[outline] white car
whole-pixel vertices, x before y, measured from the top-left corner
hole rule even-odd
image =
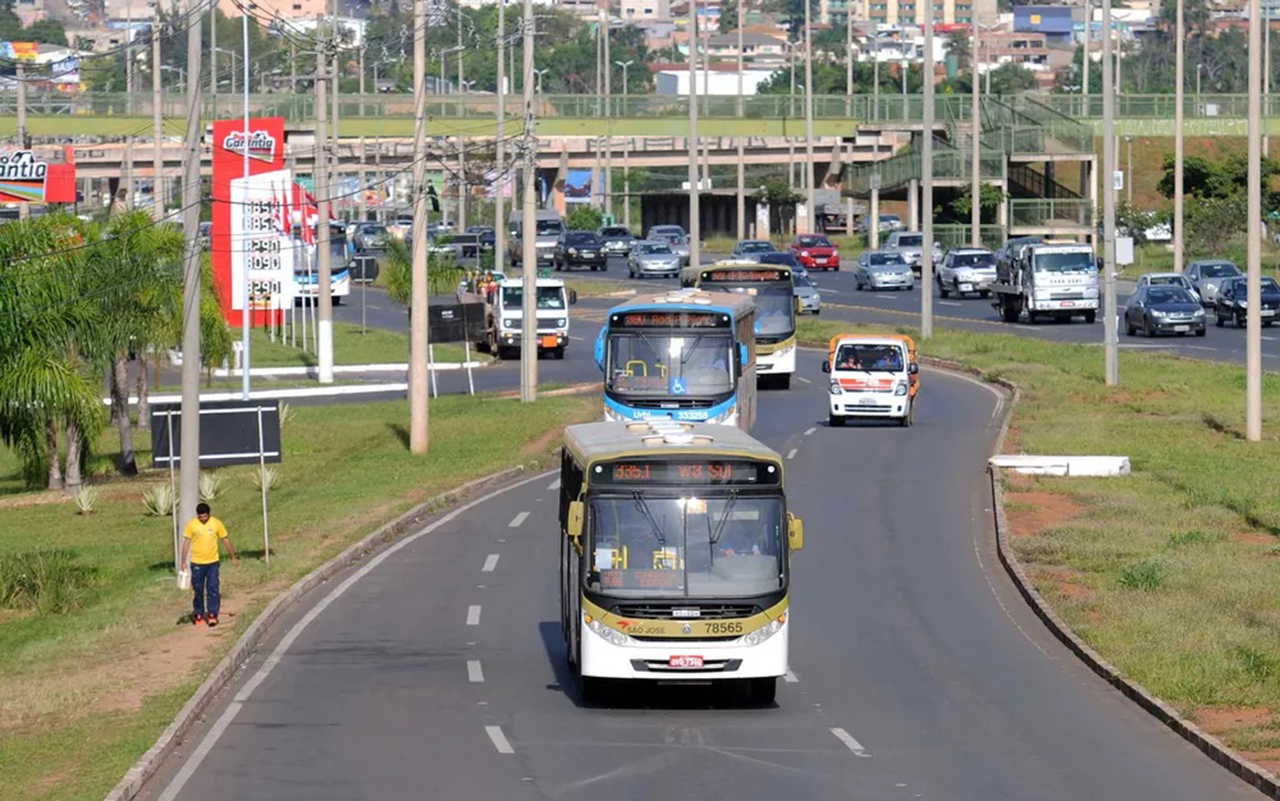
[[[997,275],[995,254],[986,248],[957,248],[949,251],[943,259],[935,274],[940,296],[946,299],[952,292],[959,296],[975,292],[984,298],[990,295],[990,286],[996,281]]]

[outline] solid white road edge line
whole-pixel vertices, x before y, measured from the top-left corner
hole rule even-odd
[[[522,511],[515,516],[509,524],[509,528],[515,528],[520,526],[528,518],[530,513],[527,511]]]
[[[482,667],[479,660],[468,660],[467,665],[468,681],[471,683],[484,683],[484,677]]]
[[[501,754],[514,754],[514,750],[510,743],[503,732],[500,726],[486,726],[485,731],[496,749]]]
[[[489,554],[486,558],[482,568],[482,572],[493,572],[500,558],[500,554]]]
[[[466,620],[466,625],[471,626],[476,626],[480,624],[481,610],[481,605],[469,605]]]
[[[291,627],[259,669],[236,694],[232,702],[207,733],[160,796],[161,801],[172,801],[195,772],[253,692],[266,678],[305,629],[333,602],[358,581],[398,551],[482,503],[488,503],[496,496],[538,480],[544,479],[550,472],[543,472],[477,498],[455,509],[417,532],[389,546],[339,584]]]
[[[830,729],[831,733],[845,745],[855,756],[862,757],[869,757],[870,755],[858,741],[844,729],[836,727]]]

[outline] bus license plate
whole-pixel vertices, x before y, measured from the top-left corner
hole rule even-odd
[[[700,669],[704,667],[704,660],[702,656],[671,656],[669,659],[669,667],[680,669]]]

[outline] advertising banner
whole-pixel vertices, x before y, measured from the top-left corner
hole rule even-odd
[[[274,205],[269,187],[275,186],[282,195],[281,203],[293,193],[283,194],[292,187],[284,169],[284,118],[249,119],[249,130],[245,132],[243,119],[214,121],[213,126],[213,207],[212,256],[215,287],[227,324],[240,326],[244,307],[243,288],[244,271],[250,262],[266,266],[266,275],[278,275],[282,262],[249,258],[266,254],[250,252],[250,248],[274,247],[266,244],[274,239],[265,231],[254,231],[252,227],[262,225],[261,217],[272,220],[272,211],[263,211],[264,205]],[[250,319],[253,325],[266,325],[271,316],[265,307],[255,307]],[[249,178],[279,172],[277,178],[245,183],[245,146],[248,150],[247,172]],[[233,181],[240,181],[237,194],[241,200],[233,197]],[[267,198],[261,199],[259,194],[259,185],[266,186]],[[281,260],[288,260],[284,254],[293,248],[280,247]],[[240,202],[245,198],[251,198],[253,202]]]
[[[76,199],[74,163],[51,163],[38,158],[29,150],[0,152],[0,203],[26,202],[40,204],[55,203],[74,203]]]
[[[244,274],[248,270],[249,288],[249,307],[254,314],[289,308],[296,294],[293,261],[293,240],[287,233],[291,227],[283,218],[282,209],[292,190],[291,170],[280,170],[245,178],[232,179],[231,186],[230,240],[233,244],[231,278],[231,309],[244,312]]]

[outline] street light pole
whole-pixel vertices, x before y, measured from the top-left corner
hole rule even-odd
[[[505,37],[505,10],[506,0],[499,0],[498,5],[496,74],[497,88],[497,104],[495,170],[497,181],[494,191],[494,216],[495,238],[494,270],[504,271],[504,259],[506,255],[506,242],[507,222],[504,218],[504,191],[509,182],[509,177],[506,172],[505,141],[505,98],[506,94]]]
[[[975,4],[973,8],[972,62],[971,111],[972,121],[971,140],[971,246],[976,248],[981,246],[980,169],[980,102],[978,90],[979,83],[980,35],[979,20]]]
[[[853,12],[850,1],[846,5],[846,116],[851,116],[852,112],[853,78]],[[851,221],[847,221],[846,233],[851,235]]]
[[[425,40],[427,28],[426,0],[414,0],[413,74],[415,107],[413,183],[413,224],[411,232],[411,271],[409,395],[410,407],[410,452],[418,455],[427,453],[429,446],[428,281],[428,265],[426,163],[422,157],[426,149],[426,49]]]
[[[1184,74],[1185,64],[1183,34],[1184,36],[1184,0],[1177,0],[1176,9],[1175,50],[1176,93],[1175,100],[1175,151],[1173,240],[1174,252],[1174,271],[1178,273],[1184,272],[1184,239],[1183,235],[1184,215],[1184,131],[1183,133],[1185,96],[1184,86],[1185,78]]]
[[[690,267],[697,268],[700,264],[700,206],[698,164],[698,146],[697,71],[698,35],[697,0],[689,0],[690,16],[689,57],[688,64],[689,92],[689,155],[688,170],[689,192],[689,234]]]
[[[926,0],[924,18],[924,57],[922,73],[923,95],[922,202],[921,288],[921,339],[931,338],[933,331],[933,252],[934,240],[933,217],[933,129],[935,113],[934,104],[934,54],[933,50],[934,18],[933,0]]]
[[[805,127],[806,136],[805,151],[806,158],[804,167],[805,175],[806,201],[807,213],[805,223],[805,233],[811,233],[817,230],[816,219],[814,160],[813,142],[814,136],[813,107],[812,37],[811,14],[811,2],[804,0],[805,20]]]
[[[523,164],[523,200],[521,229],[523,302],[522,308],[521,377],[521,402],[535,402],[537,397],[536,287],[537,267],[536,234],[536,204],[535,191],[537,145],[534,127],[535,122],[533,96],[535,18],[533,11],[533,0],[523,0],[523,75],[522,79],[524,100]],[[538,71],[538,90],[541,91],[541,76],[543,71]]]
[[[1247,189],[1248,193],[1248,227],[1246,298],[1251,301],[1247,304],[1246,363],[1246,436],[1249,442],[1259,442],[1262,436],[1261,291],[1262,197],[1261,164],[1262,156],[1261,129],[1262,55],[1259,51],[1262,41],[1262,15],[1259,9],[1260,3],[1255,3],[1250,14],[1248,57],[1249,63],[1247,144],[1248,158]]]
[[[1115,239],[1115,200],[1116,146],[1114,126],[1115,93],[1113,80],[1115,67],[1112,51],[1112,0],[1103,0],[1103,52],[1102,56],[1103,84],[1104,214],[1104,294],[1103,311],[1104,323],[1105,381],[1107,386],[1115,386],[1119,383],[1118,368],[1118,326],[1116,302],[1115,269],[1116,244]]]
[[[1132,135],[1125,135],[1127,157],[1126,166],[1126,189],[1127,197],[1126,202],[1131,208],[1133,201],[1133,174],[1132,151]]]

